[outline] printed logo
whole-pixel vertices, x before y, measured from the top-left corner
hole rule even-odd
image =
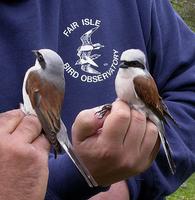
[[[78,59],[75,65],[81,65],[81,69],[86,72],[93,74],[102,74],[97,70],[95,70],[99,67],[98,64],[93,60],[95,60],[101,56],[100,54],[92,54],[94,50],[100,49],[101,48],[105,46],[98,43],[94,43],[93,45],[91,38],[92,34],[100,27],[95,27],[84,33],[80,38],[82,44],[77,50],[77,56],[79,56],[79,61]]]
[[[77,49],[75,52],[76,62],[72,63],[68,62],[65,63],[65,70],[68,74],[74,78],[79,79],[83,82],[94,83],[103,81],[109,78],[113,75],[117,68],[119,61],[119,52],[113,48],[112,53],[112,61],[102,61],[101,57],[103,53],[109,54],[104,47],[110,44],[104,44],[100,41],[95,41],[94,35],[98,33],[102,21],[96,19],[96,20],[87,18],[79,20],[81,22],[74,22],[67,26],[63,33],[67,39],[71,39],[72,33],[82,27],[85,27],[85,30],[82,34],[81,32],[80,41],[78,44]]]

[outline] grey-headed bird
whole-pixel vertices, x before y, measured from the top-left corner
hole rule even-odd
[[[44,134],[54,148],[55,158],[57,157],[57,154],[61,153],[61,147],[63,148],[72,160],[86,180],[90,187],[97,186],[97,184],[85,166],[81,161],[76,155],[73,150],[72,145],[68,137],[67,131],[65,126],[61,119],[61,108],[63,104],[65,89],[64,66],[63,60],[61,58],[57,53],[52,50],[48,49],[41,49],[39,50],[35,50],[33,51],[36,56],[36,60],[35,65],[28,69],[25,75],[24,79],[22,93],[23,91],[23,100],[24,104],[21,104],[21,108],[25,114],[32,114],[37,116],[41,123],[43,130]]]
[[[171,172],[174,175],[176,167],[172,156],[172,152],[169,144],[165,136],[164,123],[168,123],[166,117],[170,119],[176,124],[175,120],[173,118],[170,114],[167,107],[160,96],[155,82],[153,78],[146,68],[146,59],[145,55],[141,50],[137,49],[130,49],[123,52],[120,59],[121,63],[120,63],[118,72],[115,81],[115,87],[116,93],[118,98],[123,101],[130,105],[130,106],[136,110],[146,114],[146,115],[157,127],[161,142],[164,149]],[[107,103],[101,110],[97,112],[101,118],[103,117],[107,111],[111,109],[111,105]]]

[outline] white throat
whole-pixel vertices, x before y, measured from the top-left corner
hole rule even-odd
[[[137,97],[134,89],[134,85],[133,80],[136,76],[140,75],[144,75],[146,74],[144,70],[139,68],[129,68],[125,69],[120,67],[116,77],[115,82],[115,87],[116,93],[118,98],[128,103],[129,104],[137,104],[138,102],[138,97]]]

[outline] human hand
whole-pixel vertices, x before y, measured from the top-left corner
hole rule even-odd
[[[97,194],[89,199],[87,200],[111,200],[115,199],[120,200],[130,200],[130,196],[128,186],[126,182],[127,181],[121,181],[116,183],[115,183],[111,185],[109,190],[105,192],[101,192]]]
[[[0,166],[0,200],[24,200],[28,199],[35,200],[43,200],[45,195],[47,185],[48,177],[48,154],[50,146],[46,138],[42,135],[40,135],[41,130],[41,126],[38,120],[35,116],[25,116],[21,110],[14,110],[7,112],[0,114]]]
[[[139,112],[130,109],[128,105],[123,102],[118,100],[119,101],[114,102],[110,114],[102,119],[99,119],[95,114],[98,108],[81,111],[76,118],[72,128],[72,138],[74,149],[83,161],[99,185],[106,186],[111,184],[138,174],[146,170],[155,158],[158,152],[160,144],[157,128],[152,122],[146,120],[145,116]]]

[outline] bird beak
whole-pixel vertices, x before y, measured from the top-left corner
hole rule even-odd
[[[121,62],[119,66],[119,68],[122,68],[127,69],[128,67],[127,63],[126,65],[125,62]]]
[[[32,50],[32,51],[35,55],[37,58],[38,54],[38,50]]]

